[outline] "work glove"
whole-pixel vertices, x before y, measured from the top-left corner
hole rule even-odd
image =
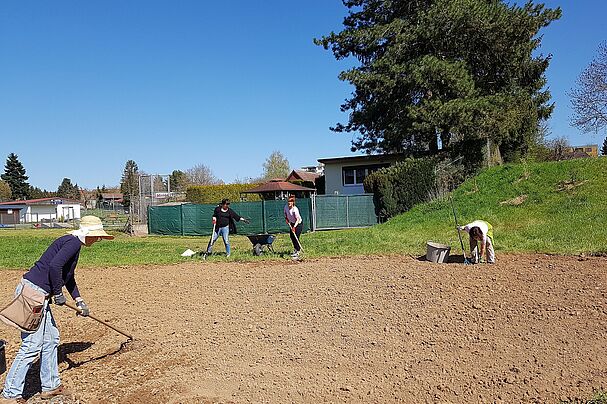
[[[456,229],[460,231],[463,231],[464,229],[464,227],[462,226],[457,226]]]
[[[53,303],[60,306],[65,304],[66,303],[66,299],[62,292],[60,292],[60,293],[53,296]]]
[[[85,300],[80,300],[76,302],[76,306],[82,311],[79,313],[78,314],[85,317],[89,315],[90,313],[89,307],[88,307],[84,301]]]
[[[215,225],[216,225],[217,220],[216,217],[213,217],[212,220],[212,224]]]
[[[245,218],[242,218],[242,221],[246,224],[250,224],[250,220]]]

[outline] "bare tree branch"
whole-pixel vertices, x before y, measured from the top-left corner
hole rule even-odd
[[[597,56],[581,74],[577,81],[577,87],[569,93],[574,111],[574,115],[572,119],[572,124],[585,132],[597,132],[607,127],[607,42],[603,42],[599,47]]]

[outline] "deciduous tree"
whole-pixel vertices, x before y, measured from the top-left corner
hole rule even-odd
[[[4,174],[1,175],[0,178],[8,184],[12,193],[12,198],[19,200],[23,200],[29,198],[29,194],[30,186],[27,181],[28,179],[25,168],[19,160],[17,155],[13,153],[10,153],[7,158]]]
[[[9,201],[11,200],[12,196],[12,192],[10,187],[6,181],[0,180],[0,202]]]
[[[545,88],[545,73],[551,57],[536,54],[541,41],[540,30],[561,16],[560,8],[549,9],[529,1],[523,7],[500,0],[441,0],[429,1],[343,0],[350,13],[344,20],[344,30],[315,40],[316,44],[332,51],[336,59],[356,58],[360,64],[339,74],[340,79],[354,85],[352,96],[340,108],[350,116],[347,123],[339,123],[331,129],[337,132],[351,132],[357,135],[352,144],[353,151],[378,152],[437,153],[441,144],[444,149],[466,144],[468,155],[483,155],[477,152],[490,141],[499,147],[502,156],[507,160],[524,153],[537,134],[539,123],[551,114],[550,94]]]
[[[599,45],[598,55],[581,74],[577,81],[577,87],[570,92],[570,96],[574,111],[574,115],[572,120],[572,124],[585,132],[597,132],[607,127],[607,41]]]
[[[280,151],[273,151],[263,164],[263,179],[269,180],[267,179],[280,178],[285,179],[289,175],[289,171],[290,167],[288,161]]]
[[[214,175],[211,169],[207,166],[203,164],[199,164],[185,171],[189,184],[194,185],[214,185],[224,183]]]

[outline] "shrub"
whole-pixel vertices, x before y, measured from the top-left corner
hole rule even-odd
[[[258,186],[260,184],[222,184],[218,185],[188,186],[186,193],[186,201],[194,203],[205,204],[216,204],[220,203],[222,199],[227,198],[234,202],[238,202],[242,199],[240,193]],[[259,201],[260,199],[259,194],[246,194],[246,201]]]
[[[427,201],[436,193],[437,181],[437,160],[433,158],[423,158],[419,159],[408,159],[377,171],[368,176],[364,182],[365,191],[374,194],[374,201],[377,215],[381,218],[388,218],[406,211],[416,204]]]

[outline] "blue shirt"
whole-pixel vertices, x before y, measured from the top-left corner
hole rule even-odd
[[[82,244],[78,237],[71,235],[65,235],[55,240],[47,249],[40,258],[28,272],[23,277],[41,288],[50,294],[55,295],[60,293],[64,285],[74,299],[80,296],[74,276],[75,268],[78,261],[80,251]]]

